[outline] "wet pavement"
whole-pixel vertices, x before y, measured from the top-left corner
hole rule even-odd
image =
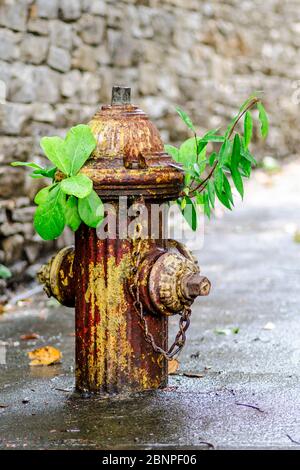
[[[84,399],[73,394],[74,342],[73,310],[59,307],[39,296],[0,316],[0,364],[0,391],[0,448],[35,449],[245,449],[300,449],[300,244],[293,240],[295,230],[300,229],[300,164],[289,163],[281,173],[271,177],[259,172],[248,186],[245,202],[232,213],[218,211],[217,218],[206,225],[203,249],[197,251],[203,272],[211,280],[213,287],[210,297],[199,299],[195,304],[186,348],[180,357],[180,368],[175,375],[170,376],[169,387],[165,390],[109,400],[96,398]],[[29,367],[27,352],[37,347],[50,344],[63,352],[62,364],[45,367]],[[41,338],[23,342],[19,337],[30,332],[38,333]],[[178,321],[172,317],[170,335],[176,331]],[[195,378],[181,374],[199,374]]]

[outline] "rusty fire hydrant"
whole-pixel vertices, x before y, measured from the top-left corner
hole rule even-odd
[[[41,269],[39,277],[48,295],[53,296],[62,304],[76,309],[76,387],[78,391],[108,394],[159,388],[167,386],[168,362],[184,345],[185,333],[190,321],[191,306],[196,296],[209,294],[210,282],[200,274],[198,263],[186,247],[176,241],[167,239],[167,222],[159,215],[158,234],[154,234],[150,223],[153,207],[177,198],[183,187],[183,172],[172,165],[171,157],[164,152],[163,144],[157,129],[142,110],[130,103],[130,88],[114,86],[111,105],[102,106],[89,124],[97,140],[96,150],[81,171],[93,180],[94,188],[104,202],[108,204],[107,220],[115,220],[114,230],[109,229],[105,236],[97,231],[82,224],[75,235],[75,247],[64,248]],[[179,331],[172,345],[168,350],[168,316],[179,313]],[[135,203],[140,213],[136,224],[131,207]]]

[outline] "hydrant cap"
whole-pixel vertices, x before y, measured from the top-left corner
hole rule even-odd
[[[156,127],[142,110],[130,103],[130,88],[121,86],[113,86],[111,105],[103,105],[88,124],[97,140],[97,146],[91,157],[81,171],[86,174],[93,180],[95,189],[101,197],[111,197],[123,195],[133,195],[138,194],[150,198],[175,199],[181,191],[183,186],[183,171],[177,168],[171,156],[166,153],[159,133]]]

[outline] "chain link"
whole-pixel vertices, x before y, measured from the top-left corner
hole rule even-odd
[[[174,341],[167,351],[156,344],[153,336],[149,331],[144,311],[143,305],[140,299],[138,283],[138,270],[141,259],[142,232],[142,228],[141,224],[137,224],[135,228],[135,233],[133,239],[133,250],[132,254],[133,264],[133,281],[129,288],[131,294],[134,300],[133,305],[140,319],[140,325],[143,331],[146,342],[150,344],[155,352],[163,355],[168,360],[170,360],[181,351],[186,341],[186,332],[190,324],[191,309],[189,307],[185,307],[181,313],[180,311],[179,330]]]

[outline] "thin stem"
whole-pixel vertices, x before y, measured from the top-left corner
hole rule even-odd
[[[198,157],[199,157],[197,149],[198,145],[197,140],[197,135],[195,131],[194,133],[195,145],[196,157],[197,163],[198,161]]]
[[[199,185],[194,188],[190,187],[190,191],[191,191],[188,196],[193,197],[196,191],[201,192],[205,189],[207,182],[209,181],[213,174],[219,162],[220,161],[216,160],[213,166],[208,175]],[[233,125],[228,135],[227,139],[229,140],[231,137],[237,125],[240,120],[249,109],[250,109],[256,104],[261,101],[259,98],[254,98],[238,116]]]
[[[254,98],[247,106],[238,116],[231,129],[228,135],[228,140],[230,139],[236,126],[245,113],[261,100],[258,98]]]
[[[194,132],[195,146],[196,158],[196,162],[199,163],[199,157],[197,149],[198,145],[197,140],[197,136],[196,132]],[[195,177],[193,177],[191,181],[190,186],[191,187],[195,180]]]
[[[191,190],[190,196],[193,196],[196,191],[201,192],[205,189],[206,184],[212,176],[217,166],[218,162],[218,159],[214,164],[211,170],[206,178],[195,188]]]

